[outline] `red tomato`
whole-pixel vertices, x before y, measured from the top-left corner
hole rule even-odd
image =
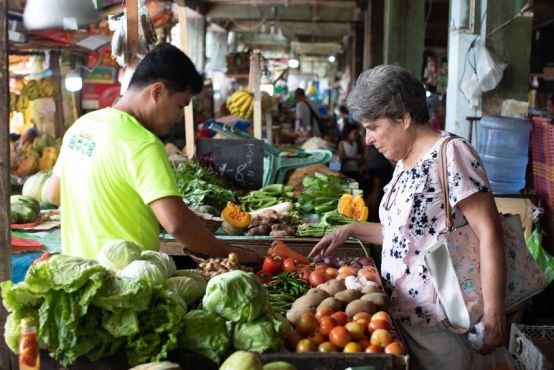
[[[301,279],[307,282],[309,281],[309,277],[311,272],[310,268],[308,266],[304,266],[306,267],[299,268],[298,272]]]
[[[336,320],[334,319],[330,316],[325,316],[323,317],[322,317],[319,323],[319,329],[321,334],[328,336],[330,332],[337,324]]]
[[[316,347],[325,342],[327,339],[321,332],[317,331],[309,338],[312,341]]]
[[[368,326],[370,322],[366,319],[359,319],[357,320],[353,320],[356,322],[360,324],[364,329],[368,329]]]
[[[296,329],[299,334],[306,336],[311,335],[316,329],[318,325],[318,322],[313,313],[309,311],[305,311],[307,312],[302,313],[300,317],[296,323]]]
[[[386,311],[379,311],[375,313],[372,316],[370,321],[379,320],[383,320],[387,321],[392,324],[392,320]]]
[[[376,329],[372,334],[370,340],[370,344],[380,346],[381,348],[385,348],[388,344],[392,342],[392,337],[391,333],[387,330],[383,329]]]
[[[282,266],[284,271],[291,272],[297,272],[298,270],[298,261],[292,257],[288,257],[290,258],[285,259]]]
[[[317,271],[325,271],[328,267],[327,265],[323,264],[319,264],[315,266],[314,270]]]
[[[400,342],[396,341],[394,341],[390,343],[384,348],[384,352],[388,354],[403,355],[407,354],[406,353],[403,346]]]
[[[318,321],[322,320],[320,319],[326,316],[330,316],[333,312],[333,310],[329,307],[325,306],[318,309],[315,316]]]
[[[329,280],[329,276],[322,270],[317,270],[312,272],[311,272],[309,276],[309,282],[312,287],[317,287],[317,286],[326,282]]]
[[[352,339],[356,341],[362,339],[365,331],[365,328],[358,323],[356,322],[348,322],[344,327],[348,330],[352,337]]]
[[[337,326],[330,330],[329,337],[330,342],[339,348],[343,348],[352,340],[351,335],[346,329],[344,326]]]
[[[334,313],[330,316],[333,318],[337,321],[338,325],[344,326],[348,321],[347,317],[344,311],[338,311]]]
[[[330,267],[325,270],[326,274],[330,276],[331,279],[336,278],[338,274],[338,270],[336,268]]]
[[[368,321],[370,321],[372,315],[367,312],[357,312],[353,317],[353,321],[356,321],[360,319],[365,319]]]
[[[282,261],[281,257],[277,257],[267,256],[264,260],[262,268],[263,271],[269,272],[274,275],[280,273],[282,270]]]
[[[388,331],[391,331],[392,327],[391,325],[388,321],[384,320],[377,320],[377,319],[370,322],[367,327],[369,332],[372,333],[376,330],[379,329],[384,329]]]
[[[264,270],[257,272],[256,275],[262,284],[266,284],[270,282],[271,281],[273,277],[271,273],[266,271],[262,271]]]
[[[359,346],[360,345],[362,349],[366,349],[369,345],[370,347],[370,342],[369,338],[365,337],[362,338],[362,339],[358,341]]]
[[[382,353],[384,349],[376,345],[370,345],[366,347],[365,350],[366,353]]]

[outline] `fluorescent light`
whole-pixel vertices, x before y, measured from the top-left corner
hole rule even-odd
[[[328,59],[330,63],[334,63],[336,60],[335,56],[331,55]]]
[[[426,90],[426,96],[427,98],[431,97],[432,93],[428,90]]]
[[[65,88],[69,91],[74,92],[82,90],[83,82],[81,75],[72,69],[70,72],[66,74],[65,81]]]
[[[294,58],[292,58],[288,60],[288,64],[289,68],[293,68],[294,69],[299,67],[299,60]]]

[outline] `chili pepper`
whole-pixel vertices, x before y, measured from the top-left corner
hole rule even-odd
[[[271,272],[269,273],[273,274],[277,274],[282,271],[282,258],[278,256],[267,256],[264,260],[262,268],[263,271]]]

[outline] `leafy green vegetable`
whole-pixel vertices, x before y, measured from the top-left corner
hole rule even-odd
[[[236,194],[232,191],[226,188],[222,180],[213,172],[193,161],[186,161],[180,165],[176,171],[176,179],[179,190],[185,202],[190,206],[210,205],[218,209],[219,213],[226,206],[227,202],[235,200]]]
[[[268,207],[284,202],[294,200],[295,198],[292,187],[281,184],[270,184],[258,190],[252,191],[240,199],[241,206],[247,211],[250,211]]]
[[[155,263],[149,261],[139,260],[135,260],[121,271],[118,275],[119,277],[126,278],[142,280],[152,285],[160,284],[164,282],[165,278],[164,273],[160,269]]]
[[[138,319],[137,312],[131,309],[124,309],[111,313],[107,313],[103,316],[102,321],[102,327],[110,334],[115,337],[122,337],[134,335],[140,332]]]
[[[322,214],[336,209],[340,197],[343,193],[348,192],[348,184],[343,180],[335,176],[317,172],[314,176],[305,176],[303,182],[304,189],[298,200],[297,207],[301,215],[312,213]]]
[[[141,253],[141,260],[149,261],[155,264],[164,275],[165,278],[169,278],[169,277],[174,275],[176,271],[176,267],[175,263],[172,258],[167,254],[162,252],[150,250],[146,250]]]
[[[335,230],[339,227],[347,224],[356,223],[356,221],[341,214],[336,210],[336,209],[331,211],[324,213],[320,220],[319,224],[315,225],[309,224],[303,224],[299,225],[297,231],[298,235],[304,237],[308,236],[317,237],[322,237],[327,234]]]
[[[92,304],[105,310],[114,312],[118,310],[130,308],[136,311],[142,311],[149,307],[152,293],[152,289],[149,284],[142,280],[129,279],[116,276],[108,276],[103,285],[93,299]]]
[[[214,362],[219,364],[228,350],[230,349],[231,341],[227,333],[226,323],[224,319],[215,314],[207,312],[203,310],[196,310],[188,312],[184,319],[184,331],[179,335],[178,344],[179,348],[182,348],[199,353],[209,358]]]
[[[224,361],[219,370],[262,370],[263,368],[261,359],[259,355],[255,353],[243,351],[236,351]]]
[[[103,245],[98,255],[98,262],[107,269],[116,273],[120,272],[124,268],[132,262],[140,258],[141,253],[141,249],[139,246],[132,242],[124,240],[110,240]]]
[[[205,280],[200,284],[199,281],[187,276],[179,276],[167,279],[165,283],[167,288],[173,291],[184,300],[187,306],[192,306],[198,302],[203,296],[205,292],[207,284]]]
[[[290,330],[288,322],[279,315],[273,313],[269,313],[252,322],[237,323],[234,328],[233,333],[233,346],[235,349],[248,351],[261,352],[268,350],[278,350],[282,345],[282,338],[286,336]]]
[[[254,274],[238,270],[235,270],[216,276],[209,281],[206,289],[206,293],[203,299],[203,306],[206,311],[218,314],[228,320],[236,322],[238,321],[251,322],[255,320],[267,311],[267,296],[265,288]]]

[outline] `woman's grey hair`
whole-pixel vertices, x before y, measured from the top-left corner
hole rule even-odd
[[[426,97],[426,92],[422,82],[418,80],[411,74],[400,66],[392,65],[379,65],[360,74],[355,86],[348,96],[347,101],[347,106],[357,120],[367,119],[371,121],[381,118],[387,118],[391,120],[402,119],[405,113],[409,113],[417,124],[427,123],[429,119]]]

